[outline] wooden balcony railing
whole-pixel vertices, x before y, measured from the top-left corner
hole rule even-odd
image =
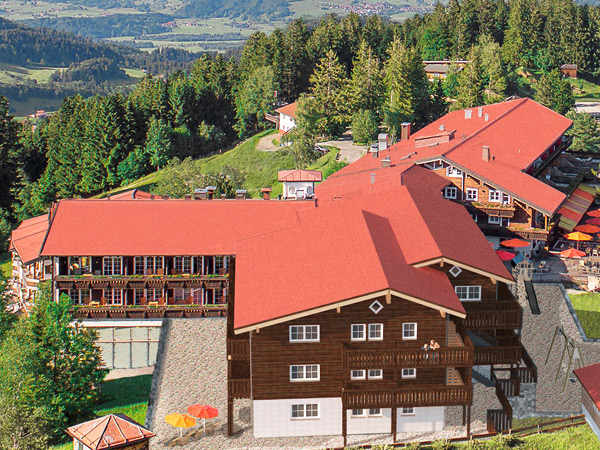
[[[343,389],[343,401],[344,407],[348,409],[371,408],[421,407],[428,406],[437,406],[470,405],[472,402],[472,385],[466,385],[464,386],[425,386],[417,388],[385,389],[376,390],[358,389]]]
[[[204,306],[200,305],[194,306],[175,306],[111,306],[89,307],[76,307],[71,309],[71,313],[75,318],[84,319],[90,319],[133,318],[140,319],[149,318],[189,318],[212,317],[226,317],[227,313],[227,305],[211,306]]]
[[[516,346],[510,346],[506,347],[502,346],[494,347],[475,347],[474,365],[514,364],[519,363],[522,357],[522,348],[521,344]]]
[[[125,275],[111,276],[89,275],[63,275],[55,277],[56,284],[59,289],[84,288],[117,288],[124,289],[128,288],[132,289],[155,288],[198,288],[203,287],[210,288],[227,286],[228,278],[226,275],[182,275]]]
[[[549,232],[545,230],[541,229],[531,228],[507,227],[507,229],[515,234],[519,237],[530,240],[540,240],[544,241],[548,238]]]
[[[470,202],[466,202],[467,209],[472,212],[474,212],[477,210],[486,214],[489,216],[500,217],[504,217],[513,218],[516,208],[511,205],[502,204],[498,203]]]
[[[229,360],[249,360],[250,351],[249,340],[227,340],[227,354]]]
[[[233,399],[238,398],[250,398],[250,379],[228,379],[228,394],[229,398]]]
[[[343,344],[343,365],[345,369],[354,370],[374,368],[395,368],[397,369],[409,367],[413,368],[434,367],[453,367],[472,366],[474,359],[474,352],[473,347],[442,347],[435,351],[430,351],[426,352],[420,348],[416,349],[395,348],[360,348],[356,345],[348,344]],[[372,347],[370,342],[367,347]]]
[[[490,329],[509,328],[521,328],[522,322],[522,311],[513,311],[509,310],[505,311],[478,311],[468,312],[463,324],[468,328]]]

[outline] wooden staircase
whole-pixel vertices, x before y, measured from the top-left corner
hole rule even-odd
[[[464,384],[461,376],[457,369],[448,367],[447,369],[446,367],[446,384],[449,386],[461,386]]]
[[[465,344],[463,340],[456,330],[456,324],[452,321],[448,321],[448,347],[463,347]]]

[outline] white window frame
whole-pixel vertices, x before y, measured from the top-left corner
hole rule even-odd
[[[478,196],[479,190],[476,188],[466,188],[465,195],[466,200],[473,201],[478,201]],[[473,194],[475,195],[470,195]]]
[[[417,372],[416,368],[402,368],[401,373],[401,378],[404,379],[415,379],[416,377]]]
[[[122,257],[118,256],[106,256],[102,258],[102,273],[104,276],[108,276],[123,275],[123,264]],[[114,269],[118,260],[118,265],[120,270],[118,272]],[[109,263],[108,266],[109,266],[107,271],[107,263]]]
[[[451,165],[446,168],[446,176],[449,177],[462,178],[463,174],[462,170],[461,170]]]
[[[382,417],[382,409],[380,408],[369,408],[368,413],[368,417]]]
[[[460,301],[466,302],[477,301],[481,301],[482,297],[482,286],[478,285],[465,285],[461,286],[455,286],[455,291]]]
[[[375,323],[371,324],[368,324],[368,340],[371,341],[382,341],[383,339],[383,324],[381,323]],[[375,337],[372,336],[372,332],[377,333],[380,335]]]
[[[501,204],[505,205],[509,205],[511,202],[511,197],[510,195],[503,192],[502,195],[501,200]]]
[[[290,382],[316,382],[320,381],[320,364],[308,364],[306,365],[290,365]],[[310,368],[312,373],[312,368],[316,368],[316,377],[307,378],[307,369]],[[293,378],[294,368],[298,369],[296,372],[298,376],[297,378]]]
[[[503,192],[499,190],[490,189],[488,195],[489,202],[496,203],[501,203],[503,195],[502,196]]]
[[[320,325],[289,325],[289,343],[304,342],[320,342]],[[307,328],[316,328],[316,332],[317,336],[316,338],[307,338]],[[294,335],[300,336],[302,337],[294,338]]]
[[[175,256],[173,259],[173,269],[177,271],[181,274],[191,274],[193,269],[192,266],[192,256]]]
[[[360,370],[351,370],[350,374],[351,380],[366,380],[366,370],[362,369]]]
[[[369,369],[367,373],[369,381],[370,380],[382,380],[383,378],[383,370],[381,369]]]
[[[351,341],[366,341],[366,335],[367,337],[366,330],[366,324],[351,324]],[[362,328],[362,337],[358,337],[356,338],[354,337],[355,333],[355,327],[357,327],[356,331],[359,332]]]
[[[442,168],[443,166],[443,164],[441,160],[435,160],[424,164],[426,167],[432,170],[436,170]]]
[[[407,323],[403,323],[402,326],[402,339],[405,340],[416,340],[417,338],[417,330],[418,326],[417,323],[413,322],[409,322]],[[407,332],[410,325],[414,325],[414,336],[407,336]]]
[[[498,216],[488,216],[488,222],[489,224],[500,225],[502,224],[502,217]]]
[[[351,417],[354,418],[365,418],[366,416],[366,411],[365,409],[357,408],[351,410]]]
[[[401,408],[401,415],[404,416],[410,416],[415,415],[415,408],[413,407],[405,407]]]
[[[293,420],[320,419],[320,407],[318,403],[312,403],[310,404],[294,404],[290,405],[290,419]],[[316,407],[316,415],[307,416],[309,407]],[[296,410],[296,415],[294,415],[294,410]]]
[[[457,199],[458,195],[458,188],[455,186],[448,186],[444,188],[444,198],[449,199]]]

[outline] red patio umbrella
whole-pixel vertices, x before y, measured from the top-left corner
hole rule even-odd
[[[600,218],[592,218],[594,219],[590,219],[586,220],[586,224],[595,225],[600,225]]]
[[[518,239],[509,239],[511,240],[506,240],[501,242],[501,245],[507,247],[519,248],[520,247],[526,247],[530,245],[530,243],[526,241]]]
[[[575,227],[575,230],[578,231],[585,233],[596,233],[600,232],[600,227],[599,227],[595,225],[587,224],[583,224]]]
[[[561,257],[570,258],[580,258],[583,256],[585,256],[585,252],[577,250],[578,249],[569,248],[569,249],[562,251],[559,253]]]
[[[600,218],[600,209],[596,209],[598,210],[589,211],[587,214],[592,217]]]
[[[496,252],[499,257],[502,261],[508,261],[512,260],[515,256],[516,255],[512,253],[507,251],[501,250],[496,250]]]
[[[211,406],[207,405],[196,404],[188,407],[188,413],[193,416],[199,418],[203,418],[203,427],[205,430],[205,420],[208,419],[213,418],[218,416],[218,409]]]

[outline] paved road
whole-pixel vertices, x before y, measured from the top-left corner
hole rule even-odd
[[[353,144],[351,134],[346,132],[340,139],[327,141],[318,143],[320,145],[328,145],[338,147],[340,150],[340,159],[342,160],[346,159],[350,163],[355,161],[359,159],[367,149],[367,146],[361,145],[357,145]]]

